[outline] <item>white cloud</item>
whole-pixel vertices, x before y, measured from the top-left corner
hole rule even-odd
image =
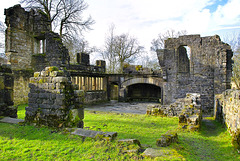
[[[217,10],[212,15],[212,20],[211,27],[213,30],[222,29],[224,27],[229,27],[230,25],[234,27],[234,25],[239,25],[240,19],[240,1],[238,0],[229,0],[229,1],[226,5],[222,6],[218,6]]]
[[[182,30],[186,29],[191,33],[196,33],[203,32],[207,29],[210,15],[209,10],[203,9],[207,6],[213,3],[214,0],[171,0],[128,0],[106,0],[102,1],[90,0],[88,2],[89,6],[88,13],[92,15],[92,17],[96,19],[96,24],[93,26],[95,30],[87,34],[87,38],[91,39],[93,44],[100,44],[97,46],[101,46],[104,42],[104,37],[109,25],[113,22],[115,24],[119,33],[128,32],[135,35],[148,50],[151,44],[150,44],[152,39],[157,37],[158,33],[168,29]]]
[[[95,29],[85,33],[86,38],[92,46],[102,47],[104,43],[105,35],[110,24],[114,23],[116,27],[118,34],[128,32],[139,39],[140,43],[145,46],[147,50],[150,48],[151,40],[157,37],[158,33],[163,32],[169,29],[182,30],[187,30],[189,34],[199,34],[206,35],[206,33],[217,34],[219,29],[239,28],[240,16],[240,0],[228,0],[223,6],[219,5],[218,7],[214,6],[218,4],[219,0],[100,0],[85,0],[89,4],[89,8],[84,13],[86,16],[91,15],[96,22],[97,23],[91,27]],[[7,8],[16,4],[17,4],[18,0],[5,0],[1,5],[2,11],[1,18],[4,19],[3,8]],[[208,8],[211,8],[212,14]]]

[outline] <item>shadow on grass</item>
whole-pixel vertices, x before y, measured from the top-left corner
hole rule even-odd
[[[178,145],[176,145],[176,148],[180,154],[184,156],[187,160],[240,160],[239,156],[234,148],[232,147],[231,142],[231,138],[226,129],[219,123],[213,120],[210,120],[204,119],[202,123],[202,127],[200,131],[198,132],[183,132],[179,134],[179,140],[180,140]]]

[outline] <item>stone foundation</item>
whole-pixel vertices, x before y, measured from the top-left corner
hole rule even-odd
[[[33,123],[36,125],[40,126],[42,125],[56,128],[71,127],[83,127],[83,123],[84,113],[82,105],[82,92],[74,89],[69,77],[64,73],[65,71],[60,70],[56,67],[46,67],[43,71],[34,73],[34,77],[31,77],[29,85],[30,89],[29,98],[29,105],[26,109],[26,114],[25,121],[29,123]]]
[[[202,114],[201,102],[201,98],[200,94],[196,93],[187,93],[185,98],[177,99],[176,102],[173,103],[167,106],[168,105],[161,105],[149,106],[147,109],[147,113],[148,115],[161,116],[178,116],[179,118],[179,126],[180,124],[183,128],[187,128],[192,131],[195,131],[199,130],[201,124]]]

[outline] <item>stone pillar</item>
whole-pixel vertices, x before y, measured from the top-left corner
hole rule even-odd
[[[30,89],[29,98],[29,105],[26,109],[26,114],[25,121],[39,126],[43,126],[42,125],[56,128],[73,127],[83,127],[83,109],[82,104],[83,102],[82,97],[84,92],[79,90],[75,90],[70,80],[70,77],[64,75],[64,72],[55,67],[46,67],[43,71],[34,73],[34,77],[31,77],[29,85]]]
[[[17,108],[13,106],[13,83],[14,85],[12,71],[9,65],[3,64],[5,65],[0,65],[0,116],[5,116],[12,117],[16,118],[17,116]]]

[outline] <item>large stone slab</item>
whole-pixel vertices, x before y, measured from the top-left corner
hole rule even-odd
[[[13,118],[7,117],[3,117],[5,118],[0,119],[0,122],[6,123],[17,124],[21,122],[24,122],[24,120],[20,119]]]
[[[113,138],[117,137],[117,132],[105,132],[99,131],[87,130],[80,128],[75,128],[77,129],[73,132],[71,132],[71,134],[76,135],[78,135],[84,137],[88,137],[96,139],[101,138],[108,138],[115,139]]]
[[[143,152],[142,156],[146,158],[156,158],[156,160],[182,160],[185,158],[175,150],[170,148],[148,148]]]

